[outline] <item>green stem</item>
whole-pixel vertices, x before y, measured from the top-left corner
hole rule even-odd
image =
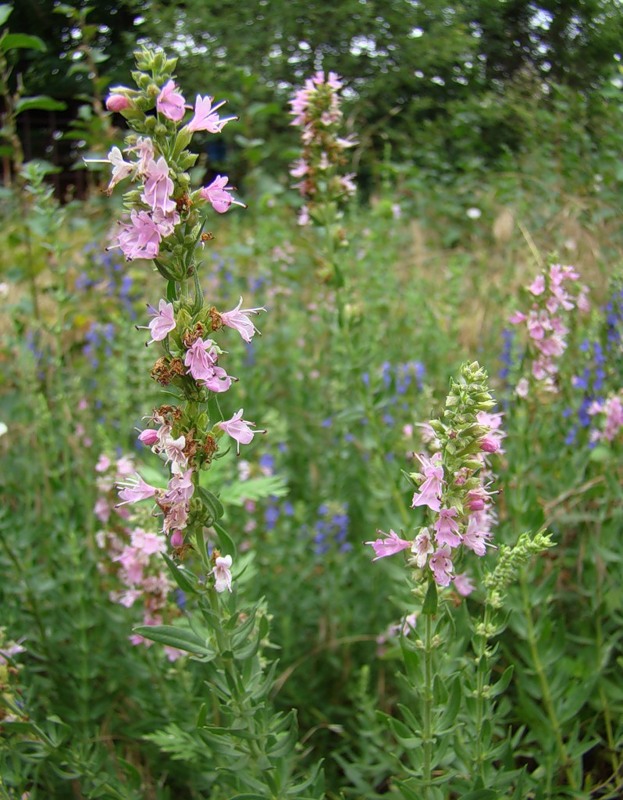
[[[433,701],[433,659],[432,655],[433,647],[433,622],[431,614],[425,614],[424,647],[424,676],[423,699],[423,779],[424,799],[429,798],[432,781],[432,756],[433,740],[432,723]]]
[[[490,631],[492,610],[488,602],[485,606],[484,616],[482,624],[482,632],[477,634],[476,641],[476,679],[474,732],[476,732],[475,743],[474,768],[485,785],[485,776],[484,765],[485,759],[483,738],[480,734],[485,716],[484,699],[484,692],[489,672],[487,654],[488,631]]]
[[[619,774],[620,763],[617,757],[617,747],[615,741],[612,724],[612,718],[610,713],[609,706],[603,686],[603,681],[599,681],[599,697],[603,712],[604,722],[613,777]],[[594,618],[596,621],[596,658],[597,662],[596,666],[597,670],[601,670],[601,664],[604,640],[603,637],[602,616],[599,612],[601,604],[601,581],[596,581],[594,607]]]
[[[525,576],[522,574],[520,578],[523,611],[526,619],[528,643],[534,669],[537,675],[541,691],[543,703],[552,728],[559,760],[564,769],[569,787],[575,791],[578,787],[565,745],[560,722],[557,716],[552,694],[545,670],[539,655],[537,635],[532,614],[532,610],[528,588]]]

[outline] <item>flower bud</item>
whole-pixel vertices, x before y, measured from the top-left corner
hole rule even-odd
[[[106,101],[106,109],[112,112],[121,112],[130,107],[131,104],[128,98],[120,94],[110,94]]]
[[[500,443],[496,439],[489,435],[484,437],[480,441],[480,448],[483,452],[490,453],[494,453],[499,451],[500,447]]]

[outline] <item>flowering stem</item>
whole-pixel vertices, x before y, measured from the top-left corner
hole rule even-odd
[[[604,690],[602,680],[599,683],[599,697],[603,711],[604,722],[613,775],[618,775],[619,771],[619,762],[616,755],[618,751],[614,736],[612,724],[612,719],[607,699]],[[603,638],[602,615],[595,610],[594,616],[596,628],[596,658],[597,660],[596,669],[600,671],[603,657]],[[595,592],[595,609],[599,609],[602,600],[601,591],[602,581],[596,581]]]
[[[484,707],[485,697],[485,688],[489,672],[487,645],[492,627],[492,608],[488,601],[485,605],[484,617],[481,624],[476,629],[476,679],[475,702],[475,716],[474,731],[476,732],[475,743],[474,767],[485,785],[485,773],[484,768],[485,756],[484,747],[486,743],[481,734],[485,711]]]
[[[524,573],[522,573],[519,580],[521,588],[523,609],[526,620],[527,638],[534,669],[537,675],[542,695],[543,703],[553,731],[560,762],[564,769],[569,787],[574,790],[578,788],[576,780],[569,762],[569,757],[567,753],[562,734],[560,722],[557,716],[550,688],[543,665],[539,656],[537,638],[533,618],[527,581]]]
[[[433,692],[433,624],[432,613],[424,613],[425,624],[424,629],[424,676],[423,699],[423,777],[424,799],[428,798],[432,780],[432,752],[434,739],[432,730]]]

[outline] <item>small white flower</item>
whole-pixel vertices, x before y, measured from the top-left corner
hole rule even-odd
[[[469,219],[476,220],[480,218],[483,212],[478,208],[474,207],[470,207],[466,212],[466,214]]]
[[[232,576],[231,572],[232,558],[229,554],[226,556],[218,556],[215,560],[215,565],[211,574],[214,574],[215,586],[216,591],[220,593],[226,590],[232,592]]]

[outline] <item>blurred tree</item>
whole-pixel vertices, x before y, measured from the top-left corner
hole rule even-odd
[[[239,180],[259,166],[284,174],[283,167],[298,142],[285,114],[290,93],[318,69],[332,70],[344,77],[349,124],[361,142],[354,156],[360,171],[377,177],[384,159],[430,165],[445,161],[450,169],[471,169],[476,163],[493,164],[502,153],[520,148],[532,108],[552,108],[557,85],[576,91],[587,106],[613,72],[623,38],[623,4],[618,0],[343,0],[333,3],[315,0],[94,0],[88,20],[96,29],[92,42],[103,81],[125,82],[132,65],[132,49],[138,41],[153,42],[180,56],[178,74],[187,96],[200,92],[228,99],[241,121],[226,129],[227,152],[210,156],[218,170],[224,162]],[[47,52],[22,55],[30,91],[64,97],[89,94],[87,71],[78,67],[74,43],[78,33],[65,16],[53,12],[60,0],[19,0],[13,21],[17,29],[40,36],[47,45]]]
[[[394,157],[414,156],[414,143],[422,140],[422,127],[443,133],[447,158],[455,164],[466,160],[465,134],[473,155],[487,160],[521,143],[522,101],[527,109],[536,102],[549,103],[549,85],[566,85],[587,94],[611,74],[623,37],[623,6],[616,0],[395,0],[345,0],[331,5],[324,0],[219,0],[161,0],[150,5],[142,29],[149,38],[184,55],[180,68],[185,84],[235,98],[242,74],[256,77],[254,89],[261,99],[276,98],[283,107],[292,90],[319,68],[334,70],[344,77],[351,102],[351,123],[364,147],[382,153],[390,145]]]
[[[60,0],[18,0],[14,5],[11,21],[11,28],[39,36],[48,45],[44,54],[25,54],[17,66],[16,74],[21,74],[32,92],[44,92],[53,96],[68,99],[80,94],[90,94],[89,75],[81,70],[71,70],[72,64],[78,58],[74,55],[76,39],[81,37],[75,25],[65,14],[54,13],[61,4]],[[127,80],[128,73],[134,64],[132,53],[136,40],[134,23],[146,3],[142,0],[95,0],[91,4],[78,0],[67,4],[79,9],[89,8],[88,22],[93,29],[93,46],[96,58],[102,61],[102,72],[109,74],[112,80]]]

